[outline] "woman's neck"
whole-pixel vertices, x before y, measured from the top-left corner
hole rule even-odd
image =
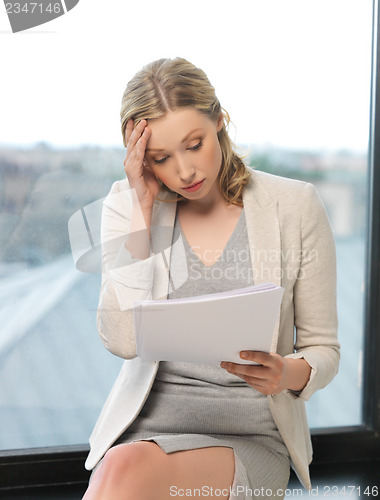
[[[222,211],[226,209],[227,203],[217,186],[216,185],[214,190],[209,192],[206,196],[201,199],[197,200],[184,200],[180,202],[181,210],[191,213],[194,215],[210,215],[214,213]]]

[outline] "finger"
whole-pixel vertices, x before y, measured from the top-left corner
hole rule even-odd
[[[245,351],[241,351],[240,353],[240,357],[245,360],[248,361],[253,361],[265,366],[271,366],[273,363],[273,359],[271,355],[267,353],[259,351],[251,351],[247,350]]]
[[[147,121],[143,119],[134,128],[128,140],[127,147],[127,149],[133,149],[136,145],[137,142],[141,136],[147,124]]]
[[[241,375],[247,375],[247,376],[259,379],[263,379],[267,378],[267,373],[268,369],[266,367],[258,365],[239,364],[235,363],[222,362],[220,365],[223,369],[224,368],[230,373]]]
[[[235,375],[243,380],[244,380],[252,386],[263,388],[265,387],[265,382],[263,382],[263,380],[244,374],[229,372],[234,375]]]
[[[264,381],[260,379],[246,375],[237,373],[231,373],[234,375],[245,381],[249,385],[253,388],[265,394],[267,394],[271,393],[271,389],[269,389],[267,383]]]
[[[142,142],[143,140],[145,147],[151,135],[151,130],[148,125],[146,125],[143,132],[141,136],[138,140],[140,141],[141,140]]]
[[[129,139],[127,146],[127,151],[124,163],[125,168],[131,168],[136,162],[140,167],[143,160],[144,160],[145,152],[146,145],[152,131],[144,125],[145,124],[141,125],[141,123],[146,121],[144,120],[138,124],[135,129],[132,133]],[[144,126],[146,128],[143,130]]]
[[[145,152],[147,144],[148,141],[151,134],[150,128],[146,127],[143,132],[141,136],[138,139],[136,145],[136,149],[138,150],[139,156],[142,154],[144,158],[142,160],[146,162],[145,156]]]

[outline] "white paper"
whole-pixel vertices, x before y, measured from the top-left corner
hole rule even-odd
[[[266,283],[261,285],[251,286],[235,290],[193,297],[168,300],[135,301],[134,318],[137,346],[137,354],[145,361],[179,361],[203,363],[229,361],[250,365],[252,362],[241,360],[239,353],[243,350],[270,352],[272,337],[279,311],[284,289],[271,283]]]

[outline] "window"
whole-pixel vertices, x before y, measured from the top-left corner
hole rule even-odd
[[[6,88],[0,101],[7,130],[0,153],[0,228],[1,250],[0,281],[2,332],[0,343],[0,405],[4,423],[0,430],[0,447],[4,455],[16,456],[17,450],[79,446],[81,460],[85,454],[88,437],[122,362],[107,352],[97,336],[95,315],[101,275],[81,273],[74,268],[66,225],[73,212],[106,195],[113,181],[123,176],[124,152],[118,127],[119,102],[126,82],[144,63],[160,57],[182,55],[205,70],[236,125],[235,141],[249,151],[249,161],[259,169],[314,182],[326,206],[335,234],[338,258],[339,334],[343,349],[340,375],[308,403],[308,414],[316,443],[328,442],[325,428],[334,428],[334,436],[360,429],[369,429],[360,442],[373,443],[372,427],[376,425],[373,380],[379,374],[373,358],[379,349],[373,329],[380,324],[375,305],[378,298],[379,187],[377,121],[373,121],[371,146],[368,150],[370,101],[372,3],[368,0],[360,2],[276,2],[276,9],[254,0],[240,3],[249,12],[243,17],[238,6],[232,11],[230,1],[218,4],[220,19],[213,28],[207,20],[212,13],[208,5],[202,7],[202,17],[188,11],[188,24],[180,23],[174,2],[167,1],[168,11],[174,15],[170,30],[161,31],[153,20],[162,17],[161,7],[151,1],[148,9],[153,28],[144,30],[147,44],[142,44],[135,59],[129,54],[125,65],[125,37],[115,44],[117,30],[96,50],[95,33],[87,33],[94,51],[87,52],[87,44],[68,33],[49,38],[55,54],[47,67],[43,58],[37,59],[38,71],[33,73],[28,51],[40,49],[38,37],[18,39],[4,63],[10,72],[14,57],[19,56],[32,76],[27,91],[15,84],[14,89]],[[192,23],[212,41],[215,32],[215,47],[188,45],[194,38]],[[22,130],[14,115],[23,106],[36,122]],[[140,40],[140,26],[129,27],[128,40]],[[232,31],[229,37],[222,36],[223,19]],[[71,47],[69,63],[57,56]],[[80,79],[60,81],[66,73],[73,77],[77,68]],[[100,81],[99,62],[108,78]],[[42,97],[51,84],[56,90]],[[171,45],[177,33],[175,51]],[[120,6],[120,20],[125,7]],[[4,96],[12,103],[10,109]],[[376,109],[375,93],[372,105]]]

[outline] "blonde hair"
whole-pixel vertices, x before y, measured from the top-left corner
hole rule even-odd
[[[182,108],[193,108],[206,115],[216,123],[221,113],[224,119],[222,129],[217,133],[222,153],[222,164],[218,176],[220,190],[227,203],[243,207],[242,196],[243,188],[248,183],[249,173],[242,157],[233,150],[237,147],[230,139],[227,129],[230,122],[230,117],[227,111],[221,106],[214,89],[204,72],[183,58],[178,57],[173,59],[160,59],[146,65],[129,81],[123,95],[121,109],[121,130],[125,147],[125,131],[128,120],[133,117],[135,126],[143,119],[150,120],[160,118],[168,112],[178,110]],[[171,193],[175,193],[158,179],[161,188]],[[159,200],[169,202],[179,201],[185,197],[177,197],[171,200]]]

